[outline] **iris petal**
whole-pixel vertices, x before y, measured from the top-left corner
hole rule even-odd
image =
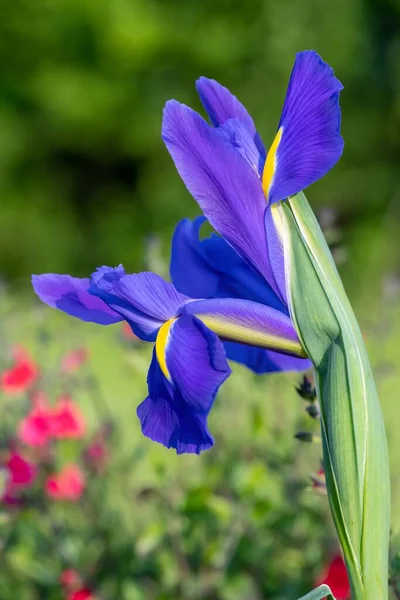
[[[265,160],[265,152],[260,152],[253,138],[243,122],[238,119],[230,119],[218,127],[217,131],[239,152],[257,174],[260,178],[262,176]]]
[[[290,80],[278,129],[280,140],[276,138],[267,159],[263,177],[264,188],[270,203],[284,199],[303,190],[327,173],[338,161],[343,151],[344,144],[340,132],[341,116],[339,102],[339,95],[343,87],[339,80],[334,76],[332,68],[314,51],[306,51],[297,54]]]
[[[217,127],[230,119],[236,118],[243,122],[246,128],[253,139],[257,136],[256,128],[253,120],[244,106],[228,89],[216,81],[205,77],[200,77],[196,83],[196,88],[204,108],[208,115],[213,125]]]
[[[209,330],[197,319],[189,315],[184,315],[172,323],[165,344],[165,358],[170,380],[164,375],[155,351],[148,375],[149,396],[138,408],[138,414],[144,435],[170,448],[175,448],[178,453],[198,453],[213,446],[213,440],[207,428],[207,418],[219,387],[230,374],[230,369],[226,360],[223,345],[215,334]]]
[[[150,272],[143,272],[138,274],[122,275],[115,269],[108,267],[102,267],[100,271],[93,274],[90,293],[100,298],[125,319],[129,322],[135,334],[147,341],[154,341],[157,331],[165,322],[174,317],[180,307],[191,299],[179,293],[171,283],[167,282],[157,275]]]
[[[217,295],[219,279],[219,273],[208,267],[208,263],[204,258],[200,245],[199,235],[199,231],[202,225],[206,221],[205,217],[201,216],[192,221],[189,219],[182,220],[177,226],[173,235],[171,253],[170,271],[172,280],[176,288],[181,292],[193,298],[199,298]]]
[[[237,298],[220,298],[194,301],[185,305],[184,313],[194,315],[221,338],[226,340],[239,342],[300,357],[306,356],[289,317],[281,312],[267,306],[254,302]]]
[[[204,217],[199,217],[194,220],[184,219],[176,227],[172,242],[171,263],[170,267],[171,275],[174,284],[179,291],[194,298],[238,297],[265,304],[289,314],[287,308],[279,299],[263,277],[239,256],[237,252],[221,237],[213,234],[207,238],[200,240],[200,227],[207,221]]]
[[[32,275],[32,282],[35,292],[42,301],[52,307],[85,321],[106,325],[121,321],[122,317],[100,299],[93,296],[88,292],[90,285],[90,278],[76,278],[69,275],[51,274],[44,274],[42,275]]]
[[[267,243],[267,252],[272,274],[275,282],[275,286],[279,291],[279,296],[285,306],[288,306],[286,288],[285,263],[282,237],[281,226],[281,219],[278,209],[278,205],[269,205],[265,213],[265,227]]]
[[[225,342],[224,345],[227,357],[229,359],[244,365],[256,373],[261,374],[284,371],[296,371],[301,372],[306,370],[311,367],[311,362],[307,359],[294,357],[269,350],[265,350],[243,344],[232,342]]]
[[[164,110],[162,134],[165,143],[185,184],[216,231],[224,237],[242,257],[257,269],[266,279],[276,293],[280,294],[267,258],[264,219],[266,204],[265,197],[259,177],[237,150],[190,108],[175,101],[169,101]]]

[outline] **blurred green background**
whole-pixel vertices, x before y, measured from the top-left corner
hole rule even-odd
[[[144,396],[149,348],[121,346],[119,330],[72,322],[68,317],[35,305],[29,282],[30,274],[52,271],[87,276],[97,265],[123,263],[129,272],[147,267],[166,272],[172,231],[178,219],[200,212],[179,178],[160,137],[162,109],[167,99],[175,98],[201,110],[193,85],[199,75],[211,76],[230,88],[248,107],[266,144],[273,139],[295,53],[311,47],[333,66],[344,87],[341,99],[345,153],[337,167],[307,192],[331,244],[370,349],[388,430],[393,479],[393,530],[400,529],[400,457],[398,453],[400,313],[400,5],[398,0],[249,0],[13,0],[0,2],[0,275],[11,289],[1,296],[2,339],[26,344],[44,368],[52,368],[69,348],[82,344],[91,350],[93,367],[119,431],[118,467],[91,494],[96,517],[87,517],[78,508],[64,509],[61,548],[53,545],[53,516],[26,514],[13,533],[10,553],[0,552],[0,600],[56,600],[62,597],[57,583],[60,571],[69,566],[77,567],[104,599],[127,600],[281,600],[305,593],[336,546],[325,499],[307,492],[308,473],[318,471],[320,448],[293,440],[296,430],[311,426],[293,389],[299,378],[289,375],[256,378],[239,366],[223,390],[210,420],[217,447],[199,457],[178,457],[142,438],[134,411]],[[93,425],[98,417],[85,391],[75,394]]]
[[[322,181],[313,186],[308,195],[314,206],[332,206],[341,211],[342,219],[358,232],[370,225],[366,247],[370,248],[371,236],[399,190],[400,120],[400,6],[398,0],[308,0],[302,3],[291,0],[95,0],[15,0],[9,4],[3,0],[0,28],[0,272],[8,278],[26,277],[33,272],[55,271],[86,275],[98,265],[124,263],[129,270],[141,267],[144,239],[153,232],[162,235],[167,253],[170,236],[177,219],[199,213],[196,205],[185,190],[160,139],[162,108],[167,99],[175,98],[201,109],[193,85],[199,75],[214,77],[231,89],[247,105],[266,143],[273,138],[296,51],[313,47],[332,65],[345,87],[342,97],[345,154],[339,165]]]

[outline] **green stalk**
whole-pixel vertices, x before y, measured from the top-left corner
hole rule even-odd
[[[353,600],[386,600],[388,596],[388,554],[390,511],[390,487],[386,437],[376,388],[360,330],[326,242],[303,193],[273,207],[284,248],[286,277],[291,315],[301,342],[314,364],[317,391],[321,407],[321,420],[324,466],[331,510],[343,551],[351,583]]]

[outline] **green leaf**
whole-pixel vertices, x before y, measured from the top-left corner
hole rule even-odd
[[[360,330],[326,242],[304,194],[300,194],[274,207],[274,214],[284,245],[286,275],[291,315],[301,341],[315,367],[317,391],[321,407],[321,421],[325,474],[332,513],[343,549],[351,583],[354,600],[383,600],[387,598],[388,542],[390,515],[390,490],[386,439],[377,392]]]
[[[324,584],[316,588],[304,596],[298,599],[299,600],[320,600],[324,598],[328,598],[331,600],[335,600],[335,599],[330,589],[327,585]]]

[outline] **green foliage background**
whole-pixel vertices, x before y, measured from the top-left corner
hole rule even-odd
[[[150,233],[162,234],[166,250],[176,220],[198,213],[198,208],[185,190],[160,139],[161,113],[166,100],[173,97],[200,109],[193,83],[200,74],[216,78],[231,89],[247,106],[266,142],[273,139],[295,53],[301,49],[314,48],[332,65],[346,88],[342,95],[343,129],[346,145],[344,157],[336,169],[307,194],[314,206],[333,205],[341,210],[345,222],[375,224],[399,188],[398,168],[400,117],[400,8],[397,0],[308,0],[300,3],[293,0],[71,0],[16,0],[12,2],[1,1],[0,37],[0,271],[9,278],[25,277],[32,272],[54,271],[86,274],[98,265],[124,263],[128,269],[137,269],[142,263],[143,242]]]

